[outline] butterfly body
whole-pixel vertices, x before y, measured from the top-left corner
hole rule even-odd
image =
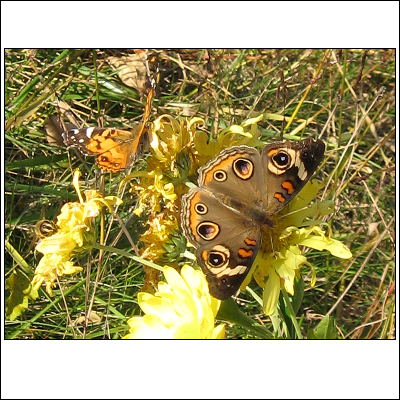
[[[236,292],[248,273],[260,247],[263,228],[273,229],[273,215],[289,203],[314,173],[322,159],[325,147],[322,141],[307,139],[299,142],[275,142],[264,147],[261,154],[254,148],[246,146],[235,146],[224,150],[199,170],[198,187],[190,190],[182,199],[181,222],[185,237],[196,247],[196,259],[206,276],[211,294],[215,297],[224,300]]]

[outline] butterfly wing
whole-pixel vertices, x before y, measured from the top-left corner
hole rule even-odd
[[[139,125],[130,131],[113,128],[103,128],[93,127],[89,128],[73,129],[63,133],[62,135],[64,142],[67,146],[77,147],[83,154],[97,156],[97,162],[102,170],[116,172],[126,169],[131,166],[141,153],[145,142],[147,139],[147,134],[141,129],[142,125]]]
[[[264,175],[263,194],[264,208],[269,216],[270,215],[280,210],[288,204],[304,186],[314,173],[324,156],[325,146],[321,140],[314,141],[311,138],[296,142],[292,141],[271,143],[263,148],[262,157]]]
[[[191,190],[182,198],[181,221],[184,234],[188,241],[194,244],[196,248],[196,258],[204,273],[208,282],[211,295],[223,301],[233,295],[239,288],[249,271],[255,258],[261,242],[261,231],[260,226],[224,204],[205,189],[196,188]]]
[[[216,157],[199,169],[198,185],[213,193],[213,195],[226,205],[235,209],[244,214],[248,214],[252,210],[258,210],[262,204],[263,178],[262,167],[262,160],[259,152],[254,148],[246,146],[235,146],[224,150]]]

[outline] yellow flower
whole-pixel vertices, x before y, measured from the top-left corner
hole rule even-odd
[[[160,193],[163,197],[164,199],[172,201],[176,200],[177,196],[174,192],[174,185],[171,183],[165,183],[165,185],[162,181],[163,175],[160,170],[155,175],[154,186],[156,191]]]
[[[46,238],[45,238],[36,245],[36,250],[44,254],[49,254],[54,253],[70,255],[76,246],[82,246],[82,241],[81,237],[77,235],[72,232],[58,232]]]
[[[172,262],[178,259],[180,254],[185,251],[185,247],[181,239],[178,235],[179,229],[177,220],[175,216],[168,213],[164,212],[149,221],[149,227],[147,231],[141,235],[141,240],[144,246],[141,256],[153,262]]]
[[[326,214],[332,212],[332,202],[328,201],[314,204],[311,208],[305,208],[312,200],[318,190],[318,185],[309,181],[306,186],[286,208],[274,216],[275,227],[264,232],[265,238],[254,263],[255,268],[254,279],[264,289],[263,298],[263,310],[266,315],[271,315],[275,313],[281,287],[294,296],[294,283],[295,277],[300,277],[300,268],[304,263],[311,267],[313,275],[311,285],[315,284],[315,272],[305,255],[301,251],[298,246],[304,246],[318,250],[328,250],[332,255],[344,259],[352,258],[350,250],[341,242],[326,236],[323,230],[317,226],[321,221],[304,221],[307,217]],[[240,288],[244,289],[251,279],[250,273]],[[305,227],[299,228],[293,225],[308,225]]]
[[[164,199],[166,208],[173,209],[176,198],[177,200],[177,195],[174,190],[174,186],[171,182],[167,182],[159,168],[155,168],[153,171],[147,172],[140,171],[132,173],[124,179],[123,184],[128,180],[131,180],[133,177],[140,178],[140,184],[133,186],[131,191],[139,193],[139,201],[134,213],[139,216],[146,210],[149,209],[152,216],[161,211],[162,207],[162,199]]]
[[[132,186],[132,191],[139,193],[139,200],[138,205],[135,211],[135,215],[140,215],[146,210],[150,210],[151,217],[161,211],[163,202],[168,210],[172,210],[178,215],[178,210],[175,205],[175,201],[181,193],[187,189],[184,183],[184,179],[180,178],[181,173],[187,174],[184,169],[189,169],[192,163],[190,150],[193,146],[193,139],[198,125],[202,123],[202,119],[194,118],[190,120],[179,121],[168,115],[162,115],[153,122],[151,126],[150,139],[150,145],[152,149],[152,153],[147,159],[147,171],[141,171],[135,172],[126,177],[122,184],[135,178],[139,178],[139,183]]]
[[[181,258],[181,254],[185,252],[185,245],[179,232],[178,222],[176,216],[166,211],[159,214],[155,217],[149,219],[148,223],[149,227],[146,232],[141,235],[141,241],[143,244],[141,255],[143,258],[162,265],[166,263],[173,266],[178,264],[177,261]],[[145,277],[142,289],[144,291],[153,293],[159,280],[159,275],[158,271],[151,267],[144,266]]]
[[[38,290],[44,281],[46,284],[46,290],[49,295],[53,297],[53,287],[55,287],[57,278],[59,276],[74,274],[82,271],[82,267],[75,266],[73,262],[69,261],[69,255],[65,255],[54,253],[48,253],[43,256],[38,265],[35,271],[35,275],[32,281],[32,285],[34,290]]]
[[[221,324],[215,327],[215,318],[221,302],[210,296],[206,280],[202,272],[184,264],[180,274],[171,267],[164,267],[163,271],[166,281],[158,283],[158,292],[154,295],[142,292],[138,293],[138,302],[145,315],[132,317],[127,321],[131,332],[123,338],[141,338],[223,338],[225,333],[225,326]]]
[[[114,196],[110,196],[103,198],[97,191],[86,191],[86,202],[83,201],[79,186],[79,180],[80,172],[76,171],[74,175],[73,184],[77,192],[80,202],[75,202],[67,203],[62,207],[60,215],[57,218],[57,223],[58,229],[56,233],[50,236],[46,237],[36,246],[36,250],[44,254],[36,269],[32,284],[35,289],[39,288],[44,281],[46,284],[46,290],[52,297],[53,293],[52,289],[58,276],[74,274],[83,270],[82,268],[74,265],[70,260],[73,256],[82,255],[92,249],[96,239],[96,227],[92,224],[93,219],[98,215],[102,207],[107,206],[112,212],[112,206],[123,203],[120,199]]]
[[[263,119],[263,115],[261,114],[257,117],[246,120],[240,125],[232,125],[224,129],[218,133],[217,140],[210,140],[208,135],[206,132],[202,131],[197,132],[194,141],[195,148],[197,151],[200,162],[198,166],[202,166],[208,161],[219,153],[223,149],[233,146],[242,145],[254,146],[262,144],[258,139],[260,132],[258,129],[257,123]]]
[[[152,129],[152,139],[150,145],[154,153],[154,157],[177,176],[176,164],[177,158],[184,150],[192,146],[197,127],[202,126],[204,123],[202,119],[198,118],[193,118],[189,120],[177,120],[171,116],[167,115],[162,115],[153,122]]]

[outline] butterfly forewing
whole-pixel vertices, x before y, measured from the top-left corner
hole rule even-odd
[[[315,172],[323,157],[325,149],[324,143],[320,140],[314,141],[311,138],[297,142],[291,141],[273,143],[264,147],[262,153],[264,177],[264,182],[263,199],[265,212],[269,215],[276,213],[288,204],[304,186]]]

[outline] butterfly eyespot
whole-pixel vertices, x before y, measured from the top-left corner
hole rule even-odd
[[[223,265],[225,261],[224,255],[220,253],[212,252],[209,255],[208,260],[211,265],[215,267],[217,267]]]
[[[227,179],[227,175],[226,172],[222,170],[219,170],[214,173],[214,179],[219,182],[222,182],[226,180]]]
[[[202,203],[197,203],[194,208],[197,213],[201,215],[205,215],[208,211],[208,209],[206,205]]]
[[[212,272],[213,268],[218,268],[225,267],[228,265],[230,257],[230,250],[224,246],[222,245],[216,245],[208,254],[205,250],[204,254],[206,261],[206,265],[207,263]],[[221,271],[216,271],[213,273],[218,273]]]
[[[233,165],[233,169],[236,175],[240,178],[244,180],[248,179],[253,175],[254,167],[252,162],[246,159],[242,159],[240,158],[236,160],[235,161]]]
[[[273,156],[273,160],[276,166],[281,168],[290,165],[291,161],[290,155],[285,152],[281,151],[279,152]]]
[[[211,240],[215,239],[218,235],[220,231],[220,230],[219,226],[215,223],[210,222],[206,222],[200,223],[197,228],[197,232],[202,239],[207,240]]]

